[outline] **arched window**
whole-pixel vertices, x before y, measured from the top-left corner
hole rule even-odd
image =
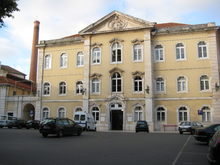
[[[182,76],[177,79],[177,83],[178,87],[177,86],[178,92],[181,92],[186,91],[186,78]]]
[[[140,76],[136,76],[134,79],[134,90],[135,92],[139,92],[142,91],[142,78]]]
[[[60,59],[60,67],[62,68],[67,67],[67,55],[68,54],[65,53],[61,54]]]
[[[143,120],[143,110],[141,106],[136,106],[134,109],[134,122],[138,121],[139,120]]]
[[[44,82],[44,86],[43,91],[44,89],[43,94],[44,95],[49,95],[50,93],[50,85],[47,81],[45,84]]]
[[[100,64],[101,60],[101,53],[100,48],[97,47],[93,49],[92,54],[92,64]]]
[[[66,94],[66,83],[64,82],[60,82],[59,87],[59,94],[61,95]]]
[[[83,84],[82,81],[78,81],[76,84],[76,94],[78,94],[82,93]]]
[[[84,56],[83,52],[79,52],[77,55],[77,66],[84,66]]]
[[[92,80],[92,93],[99,93],[100,89],[100,83],[98,79],[96,78]]]
[[[133,60],[136,61],[142,61],[142,46],[139,44],[135,44],[133,47]]]
[[[61,118],[65,118],[65,110],[62,106],[62,108],[59,108],[58,113],[58,117]]]
[[[156,79],[156,92],[164,92],[164,79],[161,77],[160,77]]]
[[[157,62],[164,61],[163,45],[162,47],[162,45],[156,45],[155,48],[155,61]]]
[[[177,44],[176,45],[176,60],[184,60],[185,58],[185,47],[183,43],[179,43]]]
[[[49,109],[48,108],[44,108],[43,111],[43,121],[44,119],[49,117]]]
[[[113,74],[112,79],[112,92],[121,92],[122,88],[122,84],[121,75],[117,72]]]
[[[205,91],[209,90],[209,77],[206,75],[204,75],[200,77],[200,89],[201,91]]]
[[[210,122],[211,120],[211,112],[209,107],[207,106],[206,106],[202,108],[203,112],[202,118],[202,122]]]
[[[157,121],[161,121],[159,122],[164,121],[165,121],[165,109],[162,107],[158,107],[157,110]]]
[[[44,68],[46,69],[50,69],[51,67],[51,56],[50,55],[46,55],[45,57]]]
[[[93,107],[92,110],[92,114],[95,120],[95,121],[99,121],[99,108],[97,107]]]
[[[122,62],[122,49],[121,51],[122,47],[121,44],[119,42],[115,42],[112,46],[111,51],[112,52],[111,57],[111,62],[113,63]]]
[[[178,109],[179,117],[179,122],[186,121],[188,120],[188,113],[186,107],[181,107]]]
[[[203,41],[202,41],[198,43],[198,58],[207,58],[207,46],[205,42]]]
[[[75,112],[82,112],[82,108],[79,108],[79,107],[75,109]]]

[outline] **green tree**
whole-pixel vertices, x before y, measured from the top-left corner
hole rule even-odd
[[[20,11],[19,10],[17,7],[18,5],[16,1],[18,0],[0,0],[0,27],[1,29],[4,25],[4,23],[3,19],[7,17],[15,18],[14,17],[12,14],[12,12],[16,11]]]

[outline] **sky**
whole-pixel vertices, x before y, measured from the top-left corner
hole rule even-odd
[[[46,40],[57,39],[76,34],[89,25],[115,10],[139,18],[152,22],[163,23],[174,22],[188,24],[200,24],[212,22],[216,22],[216,26],[220,26],[220,0],[162,0],[17,0],[19,10],[21,11],[13,13],[14,18],[4,18],[5,26],[6,27],[0,28],[0,61],[2,65],[7,65],[16,69],[27,75],[26,78],[29,79],[29,75],[33,33],[34,21],[37,20],[40,22],[39,43],[42,40]]]

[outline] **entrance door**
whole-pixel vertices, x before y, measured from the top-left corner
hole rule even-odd
[[[110,113],[111,126],[112,130],[123,130],[123,111],[121,110],[111,110]]]

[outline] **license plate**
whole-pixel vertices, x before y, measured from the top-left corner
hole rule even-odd
[[[44,126],[44,129],[50,129],[52,127],[46,126]]]
[[[144,127],[146,125],[140,125],[140,127]]]
[[[182,129],[182,131],[186,131],[186,129]]]

